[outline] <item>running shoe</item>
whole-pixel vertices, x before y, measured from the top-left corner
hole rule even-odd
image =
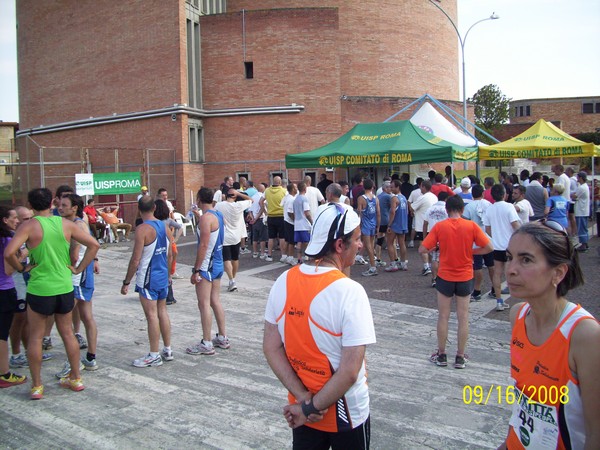
[[[59,380],[59,385],[64,388],[70,389],[77,392],[84,390],[84,386],[81,378],[73,379],[67,378],[69,377],[64,377]]]
[[[215,338],[212,339],[213,348],[214,347],[218,347],[224,349],[229,349],[230,347],[230,343],[229,339],[225,336],[220,335],[217,333]]]
[[[489,298],[496,299],[495,291],[493,287],[490,292],[487,294]]]
[[[461,356],[457,355],[456,354],[454,367],[457,369],[463,369],[465,368],[467,363],[469,362],[468,355],[464,354],[466,355]]]
[[[228,292],[232,292],[237,290],[237,286],[235,282],[230,280],[228,286]]]
[[[45,362],[50,360],[53,359],[53,354],[51,353],[42,353],[42,362]]]
[[[496,311],[503,311],[510,308],[510,307],[511,306],[503,301],[497,301],[496,307]]]
[[[252,254],[252,256],[254,259],[259,258],[260,254],[259,256],[259,253],[255,252]]]
[[[408,271],[408,262],[406,261],[404,262],[400,262],[400,270],[404,271]]]
[[[292,266],[295,266],[297,263],[297,261],[295,257],[293,256],[288,256],[286,259],[286,263]]]
[[[387,266],[384,270],[387,272],[396,272],[400,270],[400,269],[398,266],[397,262],[393,261],[394,262],[391,262],[389,266]]]
[[[386,262],[379,259],[377,259],[376,262],[376,266],[379,267],[384,267],[388,264]]]
[[[42,349],[45,350],[50,350],[53,348],[52,341],[51,337],[43,337],[42,345]]]
[[[407,248],[414,248],[414,241],[410,240],[412,241],[408,241],[407,246],[406,244]]]
[[[432,280],[431,285],[432,288],[435,288],[436,286],[436,280]]]
[[[268,255],[264,255],[264,258],[260,258],[267,262],[272,262],[273,260],[273,258],[272,257]]]
[[[177,303],[177,300],[174,298],[170,299],[167,299],[166,301],[166,305],[172,305]]]
[[[424,276],[428,275],[432,273],[431,268],[427,267],[428,268],[423,268],[421,274],[423,276]]]
[[[470,298],[470,301],[473,302],[480,302],[482,299],[482,295],[480,294],[474,295],[472,294]]]
[[[506,295],[510,294],[510,291],[508,287],[506,287],[501,290],[501,294]]]
[[[193,355],[215,355],[215,350],[212,342],[206,342],[202,340],[194,345],[186,348],[186,353]]]
[[[81,360],[81,364],[84,366],[84,370],[93,371],[97,370],[98,366],[97,362],[95,358],[91,361],[89,361],[84,356]]]
[[[25,383],[28,377],[19,375],[9,372],[8,377],[2,376],[0,376],[0,388],[7,388],[13,386],[19,385]]]
[[[446,367],[447,365],[447,355],[444,353],[440,354],[438,349],[435,353],[431,355],[429,359],[430,361],[438,366],[442,367]]]
[[[239,253],[242,254],[248,254],[252,253],[251,250],[250,250],[246,248],[241,248]]]
[[[360,255],[356,255],[355,260],[355,262],[359,264],[366,265],[368,264],[366,260]]]
[[[29,367],[27,357],[23,354],[21,353],[17,355],[12,355],[9,360],[9,364],[10,368],[25,368]]]
[[[281,255],[280,262],[285,264],[286,262],[287,264],[287,257],[288,259],[287,255],[283,255],[282,257]]]
[[[69,376],[71,371],[70,362],[66,361],[63,366],[63,369],[55,374],[55,377],[59,379],[64,378]],[[84,370],[85,368],[84,364],[80,361],[80,371]]]
[[[362,272],[362,276],[366,276],[366,277],[370,276],[374,276],[378,275],[378,273],[376,267],[372,267],[367,270],[368,271]]]
[[[170,277],[173,279],[183,279],[184,277],[176,272]]]
[[[79,333],[75,333],[75,336],[79,345],[80,350],[81,349],[85,349],[89,347],[88,346],[86,339]]]
[[[30,395],[31,400],[38,400],[43,398],[44,389],[43,385],[39,385],[41,386],[35,386],[31,388],[31,397]]]
[[[160,354],[155,357],[149,353],[144,357],[134,360],[132,364],[136,367],[142,368],[149,367],[160,366],[164,363]]]
[[[172,361],[175,359],[174,358],[172,350],[166,348],[166,347],[163,347],[162,351],[161,349],[161,356],[164,361]]]

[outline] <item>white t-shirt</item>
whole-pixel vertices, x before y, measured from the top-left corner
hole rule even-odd
[[[562,173],[555,182],[555,184],[559,184],[563,186],[564,188],[564,192],[560,195],[569,201],[571,202],[572,201],[570,195],[571,180],[570,179],[566,173]]]
[[[213,201],[214,203],[218,203],[222,201],[222,191],[220,190],[216,190],[213,197]]]
[[[305,195],[308,200],[310,206],[311,214],[314,220],[316,216],[318,207],[320,203],[324,198],[320,190],[315,187],[311,186],[307,186]]]
[[[491,228],[493,246],[495,250],[503,251],[507,249],[510,238],[513,232],[512,223],[515,222],[521,222],[513,205],[504,201],[500,201],[494,203],[487,209],[483,219],[484,226],[490,226]]]
[[[334,371],[339,369],[343,347],[368,345],[376,342],[373,320],[368,297],[363,287],[351,278],[343,277],[329,284],[314,297],[310,304],[310,311],[306,311],[310,318],[310,329],[312,337],[320,352],[327,356]],[[289,270],[278,277],[271,289],[266,306],[265,321],[277,326],[282,340],[285,346],[285,325],[288,314],[283,314],[287,299],[287,280]],[[357,426],[364,422],[369,414],[369,398],[365,366],[363,362],[356,381],[344,395],[352,423]],[[298,268],[303,275],[307,283],[312,283],[311,277],[318,282],[321,275],[336,268],[301,264]]]
[[[438,201],[426,210],[424,217],[424,221],[428,221],[427,233],[431,232],[432,228],[439,222],[448,218],[448,215],[444,205],[446,205],[445,201]]]
[[[585,183],[578,185],[576,193],[576,200],[574,208],[574,213],[576,217],[588,217],[590,213],[589,200],[590,202],[590,190],[589,186]]]
[[[293,206],[294,200],[297,196],[293,196],[288,192],[281,201],[280,204],[283,210],[284,217],[284,221],[288,223],[293,225],[294,221],[290,218],[289,213],[293,213],[294,211]]]
[[[298,194],[294,200],[292,207],[294,215],[294,231],[311,231],[311,225],[305,215],[305,211],[310,211],[310,206],[308,200],[305,195]],[[316,217],[311,215],[313,222]]]
[[[224,236],[224,245],[228,246],[240,243],[242,238],[247,236],[243,212],[251,206],[252,202],[251,200],[243,200],[245,201],[232,202],[226,201],[218,202],[214,209],[221,212],[223,216],[225,225]]]
[[[348,196],[342,194],[340,197],[339,202],[343,204],[346,204],[346,200],[350,199],[349,198]]]
[[[427,192],[418,198],[412,205],[412,207],[415,213],[413,224],[414,228],[417,232],[423,232],[423,227],[424,219],[426,211],[434,204],[438,201],[437,196],[431,192]],[[411,195],[412,198],[412,192]]]
[[[519,211],[516,212],[522,224],[528,223],[530,219],[528,219],[534,215],[533,209],[529,201],[524,199],[514,204],[515,207],[519,206]]]
[[[252,197],[253,202],[249,210],[254,218],[257,219],[258,213],[259,213],[261,208],[260,205],[260,201],[264,196],[264,194],[260,192],[256,192]],[[266,217],[264,211],[261,217],[262,218]]]

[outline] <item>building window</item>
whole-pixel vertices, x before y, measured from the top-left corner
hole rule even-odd
[[[190,162],[205,163],[204,145],[203,138],[203,130],[201,122],[193,119],[189,119],[189,158]]]
[[[244,62],[245,72],[245,78],[248,79],[252,79],[254,78],[253,69],[253,62]]]
[[[531,109],[530,105],[522,105],[520,106],[516,106],[515,109],[515,117],[523,117],[530,116],[531,114]]]
[[[202,86],[201,75],[200,30],[199,17],[188,10],[188,18],[186,22],[187,56],[188,98],[188,106],[195,108],[202,109]]]
[[[7,175],[11,175],[12,173],[12,166],[10,165],[6,165],[5,168],[5,174]]]
[[[600,114],[600,102],[589,102],[587,103],[583,103],[582,106],[582,113],[585,114]]]

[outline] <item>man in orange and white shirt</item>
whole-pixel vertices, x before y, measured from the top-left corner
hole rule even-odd
[[[369,449],[370,429],[369,399],[365,363],[366,345],[375,343],[375,332],[368,298],[363,287],[343,274],[343,269],[352,265],[361,246],[360,221],[356,213],[332,203],[319,213],[313,225],[311,239],[305,253],[316,260],[315,267],[304,264],[298,265],[281,275],[272,287],[265,312],[264,352],[270,367],[288,390],[289,403],[284,409],[284,415],[293,431],[294,448],[342,448]]]

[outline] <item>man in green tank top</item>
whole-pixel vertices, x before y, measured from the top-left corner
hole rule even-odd
[[[41,379],[41,371],[42,341],[48,317],[54,315],[57,327],[64,344],[72,370],[69,377],[60,380],[61,386],[77,391],[84,390],[79,371],[79,345],[73,333],[71,313],[74,305],[73,287],[71,275],[80,273],[94,260],[100,244],[89,234],[85,232],[74,223],[52,214],[52,192],[45,188],[38,188],[28,192],[28,200],[34,212],[34,218],[21,226],[6,248],[4,255],[6,268],[10,267],[19,272],[30,272],[30,279],[27,290],[29,335],[28,358],[32,380],[31,399],[39,399],[43,397],[43,387]],[[87,247],[84,258],[76,268],[71,265],[69,250],[71,238]],[[29,250],[30,263],[23,267],[16,253],[24,242]]]

